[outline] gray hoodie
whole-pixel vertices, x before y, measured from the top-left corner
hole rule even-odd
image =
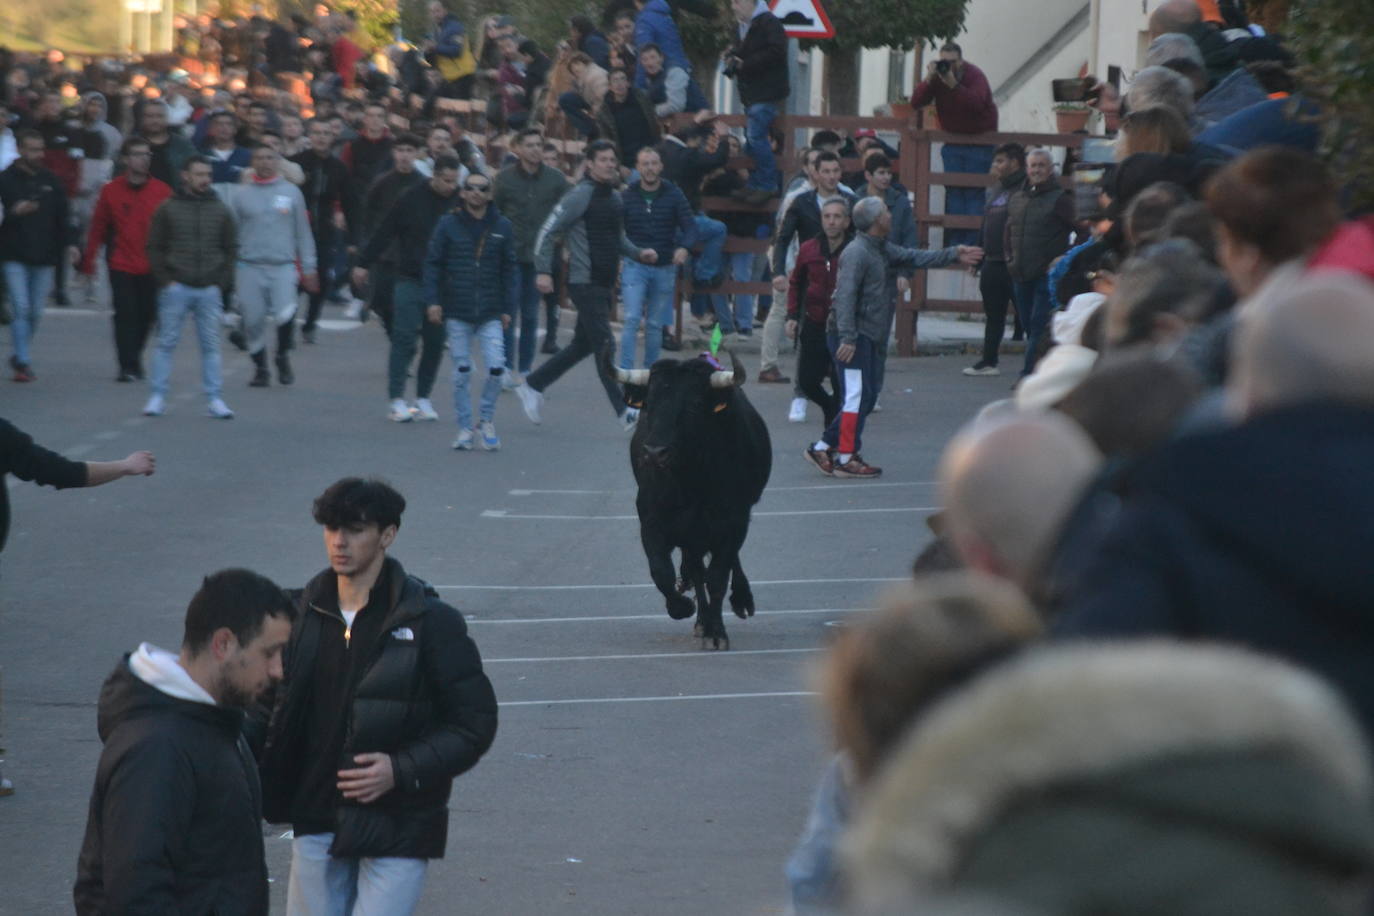
[[[316,249],[303,196],[297,187],[279,176],[268,182],[254,180],[231,187],[229,198],[230,208],[238,224],[238,262],[247,264],[279,265],[298,261],[302,274],[316,273]]]
[[[89,131],[99,133],[103,138],[105,145],[103,158],[111,160],[118,159],[123,140],[122,133],[108,121],[108,103],[106,97],[99,92],[92,91],[83,96],[82,125]],[[101,107],[101,113],[93,123],[87,125],[84,120],[85,107],[92,100],[97,101]]]

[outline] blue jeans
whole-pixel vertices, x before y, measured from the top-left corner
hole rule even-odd
[[[454,402],[457,424],[460,429],[472,428],[472,413],[469,381],[472,368],[470,351],[474,336],[481,350],[483,362],[487,369],[487,376],[480,395],[479,421],[493,420],[495,406],[501,391],[505,362],[504,335],[500,319],[491,319],[480,324],[447,318],[446,324],[450,354],[453,365]]]
[[[220,398],[222,385],[220,339],[220,322],[222,311],[221,290],[215,286],[195,288],[174,282],[162,288],[158,296],[158,335],[152,361],[151,392],[165,398],[168,393],[174,352],[179,342],[183,324],[188,314],[194,314],[201,356],[202,388],[208,400]]]
[[[735,282],[745,283],[753,282],[758,272],[756,268],[757,264],[756,255],[749,252],[732,252],[729,256],[731,268],[731,276]],[[755,304],[755,297],[750,294],[734,294],[733,299],[734,330],[741,331],[752,330]]]
[[[624,258],[621,276],[621,295],[624,309],[619,361],[620,369],[635,369],[636,338],[642,319],[644,326],[644,366],[649,367],[658,359],[662,342],[661,331],[667,316],[671,312],[676,279],[676,267],[671,264],[660,266],[646,265],[629,258]]]
[[[1026,333],[1026,344],[1025,359],[1022,375],[1029,375],[1035,367],[1040,343],[1048,327],[1052,310],[1048,287],[1048,274],[1043,274],[1028,281],[1013,281],[1013,298]]]
[[[29,345],[38,325],[54,282],[55,268],[50,265],[40,266],[5,260],[3,264],[3,273],[9,294],[13,315],[11,330],[14,361],[26,366],[30,363]]]
[[[724,223],[701,214],[694,216],[696,245],[700,247],[700,251],[695,257],[693,276],[697,282],[704,283],[713,279],[722,272],[724,262],[723,251],[726,240],[727,231]]]
[[[746,141],[745,152],[753,159],[754,165],[748,181],[748,188],[777,192],[780,185],[780,176],[771,145],[770,130],[778,115],[777,105],[773,103],[755,103],[747,108]]]
[[[969,145],[945,143],[942,148],[942,162],[944,172],[987,174],[992,163],[994,147],[982,145]],[[950,215],[982,215],[984,210],[985,188],[965,188],[945,187],[945,214]],[[976,229],[945,229],[943,245],[979,245],[980,231]]]
[[[288,887],[287,916],[404,916],[413,912],[421,897],[428,862],[424,859],[408,858],[336,858],[329,855],[328,850],[333,840],[332,833],[294,837],[292,845],[292,860]]]
[[[506,369],[516,371],[518,358],[518,371],[523,375],[531,370],[536,349],[539,320],[539,307],[542,300],[536,285],[536,271],[534,265],[521,263],[519,267],[519,288],[517,292],[519,315],[513,317],[510,327],[505,330],[504,338],[506,357]],[[518,355],[516,347],[517,323],[519,327]]]

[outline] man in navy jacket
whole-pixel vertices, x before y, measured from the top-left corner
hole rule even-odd
[[[677,268],[686,263],[695,230],[694,214],[686,196],[676,185],[663,179],[663,161],[655,147],[643,147],[635,161],[640,178],[620,194],[624,203],[625,233],[635,247],[654,251],[655,258],[650,264],[627,256],[622,260],[621,287],[624,309],[619,366],[626,369],[634,368],[637,331],[642,317],[645,325],[645,367],[651,366],[658,358],[662,342],[661,329],[672,317]]]

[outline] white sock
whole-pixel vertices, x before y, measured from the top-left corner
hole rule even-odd
[[[852,453],[841,453],[837,456],[840,464],[847,464],[852,457]]]
[[[822,439],[814,443],[812,447],[812,451],[822,452],[826,451],[831,447]]]

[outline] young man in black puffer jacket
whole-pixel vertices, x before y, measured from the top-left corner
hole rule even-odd
[[[330,567],[306,584],[285,656],[285,668],[261,761],[264,817],[269,823],[289,823],[295,831],[287,913],[342,912],[352,898],[358,911],[410,914],[419,901],[428,860],[444,856],[448,831],[448,800],[454,778],[474,766],[494,741],[497,721],[497,702],[461,613],[441,601],[432,587],[412,576],[385,554],[397,534],[405,499],[378,479],[346,478],[333,484],[314,503],[314,519],[323,526]],[[341,867],[351,875],[344,889],[330,879]]]

